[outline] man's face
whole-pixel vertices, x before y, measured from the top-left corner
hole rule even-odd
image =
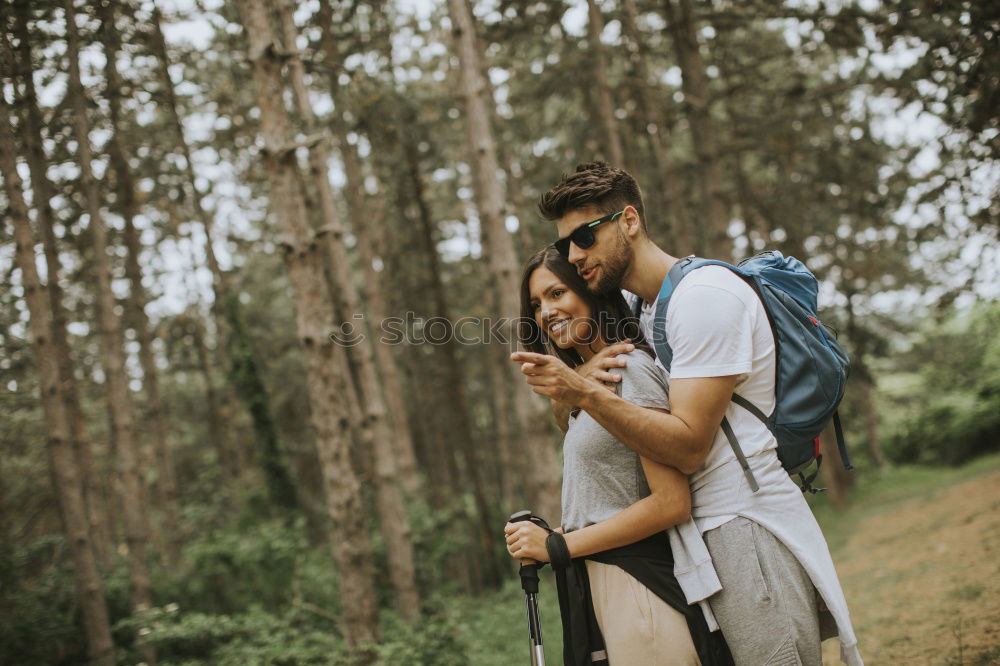
[[[595,241],[591,247],[584,249],[579,247],[574,243],[570,243],[568,260],[577,267],[578,272],[592,293],[607,294],[619,289],[632,260],[632,248],[617,220],[599,225],[594,229]],[[560,238],[566,237],[579,227],[604,215],[604,211],[593,207],[586,207],[569,212],[557,221],[558,234]]]

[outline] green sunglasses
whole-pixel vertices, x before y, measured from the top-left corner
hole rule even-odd
[[[601,224],[605,222],[612,221],[624,212],[624,209],[614,213],[610,214],[590,222],[582,224],[575,229],[568,235],[555,241],[554,245],[558,251],[564,258],[568,258],[571,242],[581,249],[587,249],[593,246],[596,240],[594,229]]]

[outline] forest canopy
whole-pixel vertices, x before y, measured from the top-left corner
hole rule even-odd
[[[0,236],[0,411],[0,663],[468,663],[464,646],[441,618],[446,593],[473,600],[512,577],[500,532],[508,514],[529,505],[544,515],[559,516],[560,440],[546,401],[531,393],[507,357],[514,343],[456,338],[462,320],[484,335],[491,321],[517,316],[521,268],[529,254],[556,240],[556,228],[537,211],[538,197],[580,162],[605,161],[633,173],[642,188],[650,237],[667,251],[735,261],[769,248],[803,259],[821,282],[820,313],[852,357],[852,375],[842,410],[859,481],[826,464],[825,479],[835,503],[850,502],[850,487],[895,464],[955,465],[996,449],[1000,433],[1000,352],[996,332],[1000,291],[1000,6],[993,2],[600,0],[309,0],[0,0],[0,170],[4,216]],[[382,336],[390,319],[400,336],[390,345]]]

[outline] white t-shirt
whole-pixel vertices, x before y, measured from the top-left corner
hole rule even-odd
[[[776,359],[773,335],[760,299],[749,285],[726,267],[706,266],[688,274],[673,293],[667,310],[666,323],[667,339],[673,353],[670,371],[666,372],[658,358],[657,363],[669,379],[738,375],[735,392],[749,401],[766,414],[771,414],[775,405],[775,381]],[[777,447],[775,438],[765,425],[743,407],[731,402],[726,414],[745,457]],[[709,472],[736,457],[721,427],[702,467],[690,477],[690,485],[697,492],[699,480]],[[652,327],[655,305],[644,304],[639,322],[648,340],[652,340]],[[699,526],[703,532],[716,527],[736,516],[718,516]]]

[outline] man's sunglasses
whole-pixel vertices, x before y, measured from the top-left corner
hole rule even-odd
[[[612,221],[624,212],[624,208],[623,210],[605,216],[590,222],[582,224],[575,229],[568,235],[555,241],[554,245],[558,251],[564,258],[568,258],[571,242],[581,249],[587,249],[593,246],[596,240],[594,229],[601,224],[605,222]]]

